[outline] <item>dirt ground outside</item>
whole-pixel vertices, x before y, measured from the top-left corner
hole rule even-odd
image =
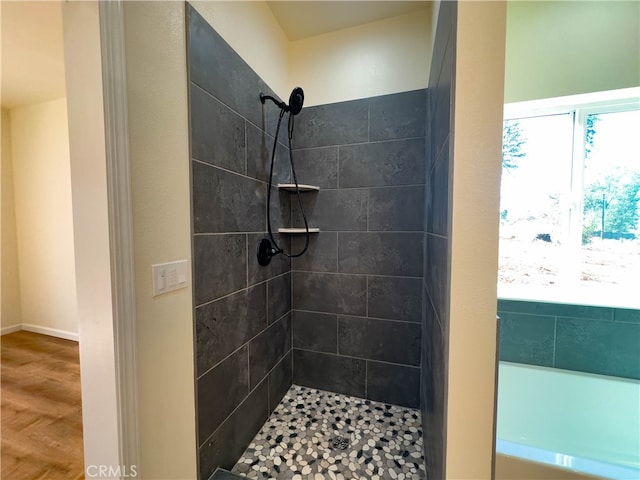
[[[538,286],[554,286],[560,282],[560,267],[566,262],[567,252],[558,241],[548,241],[532,238],[521,238],[512,235],[500,237],[499,283]],[[580,252],[579,266],[580,286],[606,285],[627,288],[634,286],[640,291],[640,240],[605,240],[595,237],[587,244],[582,246]]]

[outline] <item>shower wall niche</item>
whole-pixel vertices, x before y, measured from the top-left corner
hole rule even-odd
[[[255,259],[259,241],[266,236],[266,200],[269,162],[279,110],[272,104],[261,105],[258,94],[276,95],[191,6],[187,6],[191,166],[196,406],[200,480],[208,479],[217,467],[231,468],[293,383],[413,408],[420,408],[422,348],[430,344],[422,334],[425,194],[427,142],[427,89],[304,108],[296,118],[293,145],[298,181],[319,186],[321,191],[302,195],[310,225],[321,228],[311,239],[308,253],[291,261],[279,254],[264,268]],[[295,195],[272,189],[272,229],[303,224]],[[287,145],[278,144],[275,182],[291,182]],[[278,236],[278,241],[286,251],[300,251],[305,236]]]

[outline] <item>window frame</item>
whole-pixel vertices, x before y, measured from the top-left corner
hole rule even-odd
[[[586,134],[586,119],[589,114],[601,114],[640,110],[640,87],[623,89],[504,104],[503,121],[563,114],[570,114],[573,124],[571,162],[571,175],[568,200],[563,207],[562,216],[568,220],[563,227],[565,237],[570,241],[567,250],[570,254],[567,266],[561,266],[559,286],[555,288],[507,285],[498,283],[498,297],[503,299],[591,305],[630,308],[640,308],[640,296],[633,298],[616,293],[613,289],[603,287],[601,292],[593,292],[590,288],[587,296],[577,288],[572,288],[579,284],[580,260],[580,252],[583,216],[584,178]]]

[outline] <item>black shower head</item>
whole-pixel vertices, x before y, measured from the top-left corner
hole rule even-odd
[[[282,102],[271,96],[260,93],[260,101],[264,104],[266,100],[270,100],[274,102],[277,106],[286,112],[290,112],[292,116],[293,115],[297,115],[302,109],[304,101],[304,93],[302,88],[296,86],[293,90],[290,96],[288,105]]]
[[[304,90],[300,87],[295,87],[290,95],[288,109],[291,115],[297,115],[302,109],[304,101]]]

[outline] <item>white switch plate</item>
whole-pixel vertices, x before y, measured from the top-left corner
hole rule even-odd
[[[188,260],[181,260],[172,262],[152,265],[153,287],[153,296],[159,295],[189,286],[188,275]]]

